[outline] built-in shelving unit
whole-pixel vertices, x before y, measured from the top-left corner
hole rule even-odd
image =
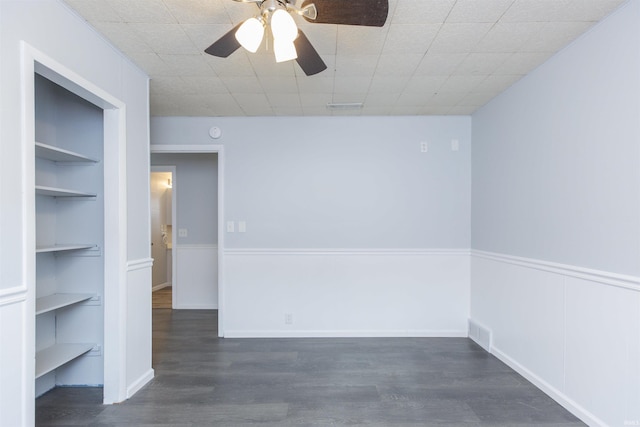
[[[36,367],[36,397],[57,386],[98,385],[104,383],[102,351],[93,351],[103,347],[104,311],[99,295],[104,295],[104,255],[100,249],[104,246],[104,170],[102,161],[104,149],[103,110],[43,77],[36,74],[35,176],[36,282]]]
[[[54,294],[36,299],[36,315],[42,314],[62,308],[63,308],[92,299],[96,295],[92,294]]]
[[[89,163],[96,163],[99,161],[97,160],[72,151],[63,149],[36,141],[35,144],[35,156],[38,158],[49,160],[56,162],[66,162]]]
[[[37,379],[48,373],[90,351],[94,346],[94,344],[82,343],[74,343],[70,344],[57,344],[37,352],[36,355],[36,368],[35,377]]]
[[[95,197],[98,196],[94,193],[89,193],[73,190],[58,188],[49,187],[43,186],[35,186],[36,195],[48,196],[53,197]]]

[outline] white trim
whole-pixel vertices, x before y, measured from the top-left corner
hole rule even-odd
[[[139,378],[133,382],[127,387],[126,396],[127,399],[131,398],[134,395],[141,389],[150,381],[153,379],[155,374],[154,369],[149,369],[146,373]]]
[[[544,271],[565,276],[577,278],[590,281],[640,292],[640,277],[636,276],[625,275],[575,266],[528,258],[476,250],[472,250],[471,255],[475,257],[506,263],[532,269]]]
[[[143,269],[152,268],[153,264],[153,258],[145,258],[136,260],[128,261],[127,264],[127,272],[129,272]]]
[[[0,307],[26,301],[28,293],[26,286],[17,286],[12,288],[4,289],[0,290]]]
[[[162,289],[173,286],[171,285],[173,284],[169,282],[165,282],[165,283],[160,284],[152,287],[152,292],[155,292]]]
[[[223,145],[172,145],[150,144],[150,153],[218,153],[218,160],[218,247],[221,249],[217,251],[218,271],[218,337],[225,337],[225,293],[224,270],[224,241],[225,231],[223,225],[225,221],[224,201],[225,201],[224,191],[225,187],[225,158]],[[174,269],[173,274],[176,274]]]
[[[520,364],[498,348],[492,345],[491,353],[511,368],[517,372],[577,417],[590,426],[607,427],[606,423],[560,391]]]
[[[254,255],[276,255],[280,256],[301,255],[311,255],[326,256],[343,255],[347,256],[354,255],[380,255],[384,256],[403,255],[423,255],[427,256],[440,255],[448,256],[452,255],[457,256],[468,256],[470,253],[469,249],[448,249],[430,248],[388,249],[374,248],[370,249],[328,248],[304,248],[288,249],[266,248],[233,248],[224,250],[225,255],[231,256]]]
[[[178,245],[173,245],[173,249],[217,249],[219,245],[215,244],[176,244]]]
[[[226,331],[226,338],[443,338],[467,338],[469,333],[465,330],[295,330],[291,331],[285,330],[261,330],[257,331],[243,330],[230,330]]]

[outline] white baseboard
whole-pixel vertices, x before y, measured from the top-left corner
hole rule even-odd
[[[126,398],[129,399],[141,389],[150,381],[154,378],[154,369],[149,369],[148,371],[130,385],[127,387],[127,391]]]
[[[609,427],[606,423],[597,417],[560,391],[523,366],[496,347],[492,347],[491,353],[525,378],[577,417],[590,426],[605,427]]]
[[[457,330],[293,330],[289,331],[285,330],[261,330],[257,331],[237,330],[227,330],[225,333],[225,338],[435,338],[448,337],[446,338],[463,337],[467,337],[467,331]]]
[[[173,307],[174,309],[183,310],[214,310],[218,309],[218,305],[204,304],[180,304]]]
[[[160,284],[152,287],[152,292],[154,292],[163,289],[167,287],[171,287],[173,283],[167,282],[164,283]]]

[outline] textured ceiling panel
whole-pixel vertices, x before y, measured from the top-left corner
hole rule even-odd
[[[161,116],[274,116],[470,114],[534,69],[621,5],[626,0],[389,0],[389,18],[383,28],[309,23],[296,15],[295,21],[311,42],[327,66],[326,70],[314,76],[306,76],[295,61],[276,64],[273,56],[272,37],[267,36],[256,54],[239,49],[227,58],[214,57],[204,53],[206,48],[236,25],[260,12],[256,4],[225,0],[65,0],[67,4],[150,76],[151,114]],[[363,102],[363,108],[356,110],[329,110],[325,105],[337,102]]]

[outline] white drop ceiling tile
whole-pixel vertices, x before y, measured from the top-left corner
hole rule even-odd
[[[302,107],[306,109],[306,108],[311,107],[326,108],[326,104],[327,104],[333,101],[333,97],[331,93],[300,93],[299,96]]]
[[[315,117],[320,116],[331,116],[331,111],[326,108],[325,106],[319,107],[314,106],[304,107],[304,105],[302,109],[305,116]]]
[[[294,76],[280,75],[265,75],[259,74],[258,79],[260,82],[262,87],[266,93],[285,93],[292,94],[290,93],[298,94],[298,87],[296,79]]]
[[[511,55],[506,53],[471,53],[466,57],[452,75],[489,75],[495,72]]]
[[[202,94],[206,96],[205,104],[209,107],[216,111],[216,115],[225,116],[242,116],[243,112],[236,100],[231,94]]]
[[[244,94],[242,95],[251,94],[259,94],[264,96],[264,91],[257,77],[255,76],[239,76],[237,77],[224,77],[223,80],[228,89],[231,94]]]
[[[229,23],[229,17],[223,4],[223,0],[163,0],[169,11],[179,23],[189,24],[200,23],[198,24],[213,23]]]
[[[504,75],[523,75],[528,73],[546,61],[552,55],[549,53],[536,53],[516,52],[509,57],[495,72],[495,74]]]
[[[621,5],[627,1],[625,0],[572,0],[567,10],[570,14],[571,21],[586,21],[595,22],[610,14]],[[565,15],[561,16],[562,20],[570,20]]]
[[[488,92],[499,93],[505,90],[514,84],[514,83],[522,78],[522,75],[492,75],[489,76],[479,84],[475,87],[474,92]]]
[[[414,23],[418,24],[429,23],[443,23],[449,14],[456,0],[402,0],[397,3],[394,14],[391,20],[391,24],[409,24]]]
[[[338,26],[337,55],[367,54],[379,54],[383,48],[386,36],[386,29],[375,27],[352,26],[343,25]]]
[[[409,75],[398,76],[386,75],[377,75],[377,74],[373,76],[369,90],[369,94],[376,93],[383,93],[398,94],[402,92],[410,78]]]
[[[156,53],[137,53],[133,54],[129,54],[129,57],[143,70],[150,76],[162,76],[168,73],[166,65],[160,58]]]
[[[167,63],[167,68],[171,74],[181,76],[206,76],[214,74],[213,70],[206,61],[203,54],[191,54],[187,55],[179,54],[160,54],[159,56],[166,65]]]
[[[389,30],[383,49],[383,53],[399,54],[400,53],[420,53],[424,54],[428,49],[435,38],[442,24],[391,24]]]
[[[496,96],[500,92],[484,92],[476,91],[467,94],[458,104],[458,106],[471,106],[478,107],[487,103]]]
[[[430,105],[432,106],[425,106],[418,109],[416,114],[423,115],[449,115],[452,108],[453,107],[445,106],[436,106]]]
[[[262,93],[232,93],[232,95],[235,99],[238,104],[241,108],[245,109],[245,107],[262,108],[271,108],[269,101],[266,96]]]
[[[474,48],[475,52],[517,52],[524,43],[538,36],[544,27],[545,23],[537,22],[513,23],[500,23],[496,24]]]
[[[467,53],[443,54],[427,53],[422,59],[415,72],[415,75],[451,75],[468,55]]]
[[[471,52],[478,43],[488,32],[491,28],[493,24],[485,23],[455,23],[453,24],[445,23],[438,34],[430,47],[429,52],[434,53],[464,53]]]
[[[334,92],[338,93],[349,94],[353,93],[357,94],[366,93],[368,90],[371,82],[371,78],[363,77],[342,77],[336,76],[334,80]]]
[[[172,95],[192,93],[198,93],[193,88],[188,86],[182,78],[178,76],[174,76],[170,77],[156,77],[151,79],[149,85],[151,95]]]
[[[321,56],[330,55],[335,55],[337,46],[338,29],[338,25],[316,24],[305,23],[305,25],[300,24],[299,28],[306,36],[315,49]]]
[[[415,76],[410,79],[404,89],[403,94],[406,93],[431,94],[438,92],[443,85],[448,79],[448,76]]]
[[[110,41],[115,46],[127,54],[138,53],[154,53],[153,48],[126,23],[100,22],[94,22],[93,26]]]
[[[122,17],[124,22],[131,23],[150,23],[163,24],[178,23],[162,0],[104,0],[119,12],[117,13]]]
[[[199,51],[203,51],[229,31],[234,27],[230,24],[182,24],[181,27]]]
[[[228,94],[229,92],[222,79],[214,75],[209,76],[191,76],[184,79],[185,83],[189,89],[188,90],[198,93],[215,94]]]
[[[387,54],[380,57],[375,73],[377,75],[410,76],[415,72],[424,55],[422,54]]]
[[[86,20],[93,23],[96,22],[123,22],[122,18],[111,5],[103,0],[66,0],[65,2],[75,10]]]
[[[439,89],[440,92],[469,92],[475,89],[488,76],[450,76]]]
[[[364,105],[368,108],[386,108],[388,109],[395,105],[401,93],[368,93]]]
[[[594,24],[587,22],[551,22],[546,24],[538,36],[524,44],[520,50],[524,52],[545,52],[554,53],[563,48],[582,34]]]
[[[376,69],[380,55],[341,55],[336,57],[336,64],[335,66],[336,76],[358,76],[356,75],[372,76]]]
[[[391,112],[393,108],[393,106],[381,107],[377,106],[371,107],[367,107],[369,106],[365,105],[362,110],[362,115],[371,116],[386,116],[391,115]]]
[[[266,95],[270,105],[275,108],[276,107],[282,108],[289,107],[301,109],[301,104],[299,95],[296,93],[267,93]]]
[[[255,73],[250,61],[245,53],[241,51],[237,51],[226,58],[221,58],[209,55],[205,55],[205,59],[218,76],[222,78],[231,77],[240,77],[255,76]]]
[[[431,97],[429,101],[431,105],[442,106],[448,106],[452,107],[458,105],[468,94],[468,92],[451,92],[441,91]]]
[[[339,93],[337,92],[333,94],[332,101],[334,103],[364,103],[367,95],[365,92],[361,93]]]
[[[176,24],[157,24],[135,23],[130,25],[131,29],[147,43],[155,52],[160,53],[191,54],[200,53],[201,51],[191,40],[180,25]]]
[[[514,4],[505,12],[500,21],[507,22],[547,22],[558,18],[559,15],[570,6],[570,0],[515,0]]]
[[[296,78],[299,91],[302,97],[303,94],[329,94],[329,97],[333,90],[333,85],[334,83],[333,78],[323,77],[321,72],[320,74],[312,76],[300,76]]]
[[[500,17],[504,14],[511,5],[514,0],[457,0],[456,3],[448,16],[446,22],[451,23],[492,23],[498,21]]]
[[[227,0],[222,2],[222,4],[225,9],[230,20],[234,25],[252,17],[259,16],[259,9],[257,8],[255,3],[244,3],[232,1]]]
[[[454,106],[448,109],[447,113],[445,114],[450,115],[470,115],[474,113],[479,107],[480,106],[472,106],[474,105],[468,106],[460,105],[458,106]]]
[[[410,92],[403,92],[398,98],[393,106],[407,106],[418,107],[424,105],[429,98],[433,96],[433,93]]]
[[[304,115],[302,107],[292,107],[294,106],[286,107],[278,107],[274,106],[272,108],[276,116],[287,117],[295,117]]]

